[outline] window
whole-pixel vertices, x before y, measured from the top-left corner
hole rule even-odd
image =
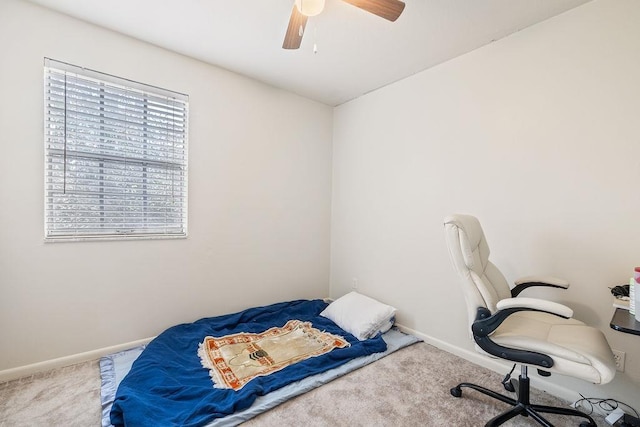
[[[45,154],[45,240],[66,240],[102,238],[187,237],[187,156],[188,96],[85,69],[45,58],[44,104]]]

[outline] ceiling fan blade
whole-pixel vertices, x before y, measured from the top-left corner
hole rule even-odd
[[[405,3],[398,0],[342,0],[359,8],[383,18],[393,22],[401,15],[405,7]]]
[[[299,12],[297,7],[294,4],[288,26],[282,47],[285,49],[298,49],[300,46],[304,32],[307,20],[307,16],[304,15]]]

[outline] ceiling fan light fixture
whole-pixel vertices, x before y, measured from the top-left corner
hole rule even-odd
[[[295,4],[300,13],[308,17],[318,15],[324,10],[325,0],[295,0]]]
[[[300,47],[308,17],[317,15],[323,11],[326,0],[294,0],[294,5],[292,8],[290,17],[282,47],[285,49],[297,49]],[[396,21],[403,11],[405,7],[404,1],[400,0],[342,0],[363,10],[392,22]],[[314,53],[318,50],[314,47]]]

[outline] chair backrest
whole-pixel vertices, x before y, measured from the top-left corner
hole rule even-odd
[[[447,217],[444,222],[447,245],[454,267],[460,277],[468,312],[469,324],[474,322],[479,306],[489,309],[492,313],[496,311],[496,305],[500,300],[511,297],[510,288],[505,278],[495,265],[489,261],[490,251],[480,224],[477,218],[469,215],[456,214]]]

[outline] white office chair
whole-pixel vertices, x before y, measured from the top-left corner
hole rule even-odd
[[[509,404],[513,407],[488,421],[485,426],[498,426],[519,415],[530,416],[543,426],[553,425],[539,414],[546,413],[569,415],[587,418],[579,426],[597,426],[591,417],[575,409],[553,407],[531,404],[529,398],[530,385],[526,370],[530,366],[537,368],[539,373],[544,376],[556,373],[573,377],[598,384],[603,384],[612,380],[616,372],[614,358],[606,339],[601,331],[572,318],[573,310],[563,305],[541,299],[518,297],[521,291],[532,286],[548,286],[568,289],[568,282],[555,278],[529,277],[517,281],[512,289],[498,269],[489,260],[489,248],[479,222],[475,217],[467,215],[453,215],[445,218],[445,232],[450,255],[456,270],[460,276],[467,308],[472,335],[478,351],[520,364],[522,369],[518,380],[505,377],[503,384],[507,390],[516,392],[516,400],[472,383],[462,383],[451,389],[451,395],[461,397],[463,388],[470,388]]]

